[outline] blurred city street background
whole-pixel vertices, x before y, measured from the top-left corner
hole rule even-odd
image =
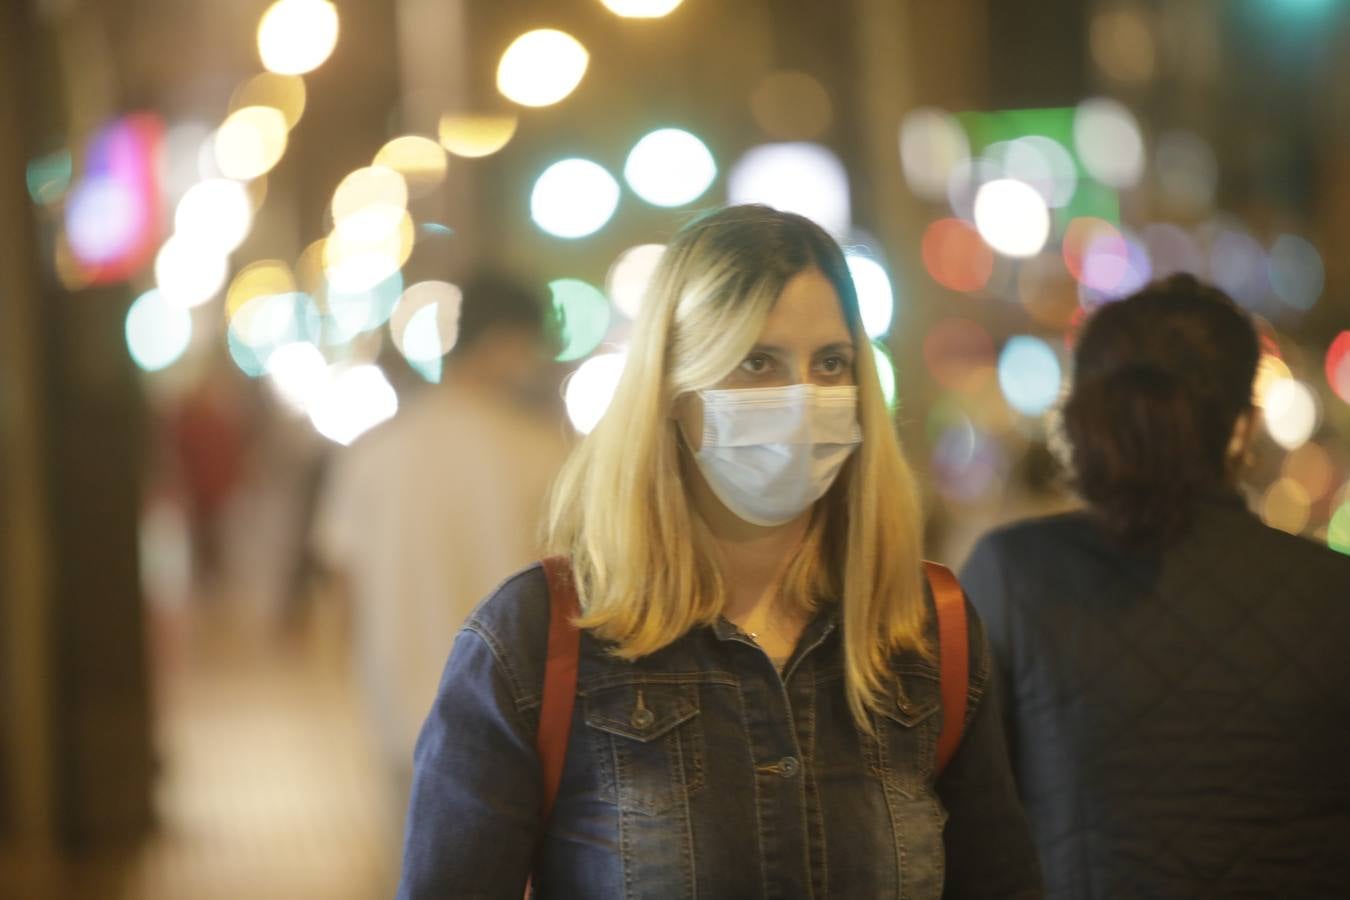
[[[958,565],[979,533],[999,523],[1072,505],[1055,434],[1075,328],[1090,310],[1180,270],[1216,283],[1258,318],[1264,348],[1256,397],[1265,421],[1242,488],[1266,523],[1350,554],[1350,9],[1336,0],[835,0],[6,0],[0,12],[0,611],[0,898],[365,898],[391,895],[398,859],[403,734],[383,720],[361,649],[376,644],[378,587],[358,571],[364,549],[383,560],[412,538],[334,499],[343,477],[375,496],[399,486],[409,534],[441,514],[449,534],[534,533],[530,513],[497,523],[481,502],[435,500],[441,472],[501,485],[511,477],[447,450],[420,468],[349,462],[388,426],[451,389],[465,285],[477,271],[503,271],[542,297],[558,346],[547,370],[489,374],[564,447],[603,416],[646,283],[670,235],[702,209],[754,201],[810,215],[843,243],[900,433],[925,489],[929,556]],[[325,553],[325,515],[346,515],[346,549]],[[449,651],[449,625],[419,652]]]

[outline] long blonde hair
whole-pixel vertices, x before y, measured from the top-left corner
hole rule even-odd
[[[813,512],[807,535],[785,575],[784,602],[807,611],[823,599],[841,602],[847,698],[859,727],[870,728],[868,710],[877,708],[892,676],[889,660],[896,650],[911,648],[925,653],[919,501],[910,470],[902,456],[858,309],[856,293],[840,248],[821,228],[803,217],[758,206],[737,206],[707,214],[683,228],[669,244],[644,299],[621,378],[606,414],[570,457],[555,486],[549,517],[550,551],[571,556],[583,610],[577,624],[612,643],[615,655],[632,660],[660,650],[697,626],[713,623],[722,612],[727,594],[710,533],[692,506],[686,488],[688,453],[682,452],[672,411],[679,395],[713,386],[738,365],[758,338],[771,308],[789,279],[807,268],[817,267],[835,287],[856,347],[855,364],[862,443]]]

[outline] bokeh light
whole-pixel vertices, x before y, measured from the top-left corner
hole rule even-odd
[[[953,218],[944,218],[933,222],[926,228],[921,241],[921,255],[927,272],[939,284],[951,290],[969,293],[980,290],[988,283],[994,267],[994,254],[975,229],[967,222]]]
[[[1010,406],[1025,415],[1034,416],[1042,414],[1052,406],[1058,397],[1061,389],[1061,367],[1055,352],[1043,339],[1020,334],[1009,339],[1000,355],[998,365],[998,379],[1000,387]]]
[[[437,360],[453,349],[458,337],[458,326],[463,294],[456,285],[444,281],[430,280],[416,283],[406,289],[394,307],[389,320],[389,330],[396,347],[410,363],[427,362]]]
[[[1135,236],[1123,230],[1114,234],[1100,230],[1087,234],[1086,246],[1080,258],[1082,277],[1078,278],[1080,301],[1085,308],[1092,309],[1104,302],[1125,297],[1143,288],[1150,280],[1152,273],[1151,263],[1143,243]]]
[[[410,256],[415,240],[415,229],[410,215],[403,209],[391,226],[387,210],[367,206],[365,212],[339,220],[334,229],[323,244],[323,266],[326,279],[335,290],[348,293],[369,290],[393,277]]]
[[[874,339],[889,332],[894,312],[894,294],[890,278],[882,264],[872,257],[855,252],[846,253],[846,264],[855,286],[861,318],[866,334]]]
[[[181,357],[190,344],[193,326],[191,314],[184,306],[167,298],[158,290],[150,290],[139,296],[128,309],[125,322],[125,337],[131,357],[140,369],[151,372],[166,368]]]
[[[884,401],[889,409],[895,410],[898,395],[896,374],[894,364],[886,347],[879,341],[874,341],[872,345],[874,362]]]
[[[624,176],[628,184],[639,197],[654,205],[668,207],[684,205],[698,198],[708,189],[716,176],[717,168],[714,158],[704,143],[694,135],[681,129],[667,128],[653,131],[639,140],[628,155],[624,169]]]
[[[1160,135],[1156,144],[1154,166],[1158,181],[1160,201],[1180,215],[1193,216],[1202,215],[1212,207],[1218,180],[1218,164],[1213,150],[1208,142],[1198,134],[1185,130],[1171,130]]]
[[[1070,275],[1060,255],[1050,252],[1043,252],[1020,263],[1016,270],[1016,295],[1018,300],[1036,322],[1053,329],[1063,330],[1069,327],[1080,310],[1079,286]]]
[[[1078,106],[1073,125],[1075,145],[1078,157],[1087,171],[1099,181],[1111,187],[1128,188],[1137,184],[1144,169],[1144,146],[1138,123],[1132,113],[1118,101],[1103,98],[1085,100]]]
[[[308,341],[293,341],[279,346],[268,355],[264,368],[274,391],[285,406],[298,413],[304,413],[323,387],[328,377],[327,363],[322,353],[316,345]]]
[[[251,301],[259,297],[293,293],[296,289],[296,281],[288,265],[281,260],[263,259],[249,264],[235,274],[226,293],[225,312],[227,319],[233,318],[235,314]]]
[[[1330,548],[1344,554],[1350,554],[1350,499],[1340,505],[1334,512],[1329,522],[1327,534],[1327,543]]]
[[[347,290],[331,284],[325,292],[325,335],[335,342],[343,343],[354,339],[358,334],[376,329],[388,321],[403,291],[403,279],[400,272],[396,271],[385,279],[370,287]]]
[[[750,99],[751,116],[762,131],[770,137],[781,140],[810,140],[818,137],[828,129],[833,115],[829,94],[817,79],[804,72],[784,70],[770,73],[762,78],[752,91]]]
[[[302,75],[315,69],[328,59],[336,45],[339,31],[338,13],[334,5],[326,0],[277,0],[263,15],[258,26],[257,41],[260,58],[265,68],[280,75]]]
[[[535,182],[530,199],[531,219],[543,230],[557,237],[578,238],[592,234],[607,223],[617,208],[620,192],[618,182],[602,167],[587,159],[572,158],[560,161],[548,167]]]
[[[216,132],[213,141],[215,160],[221,174],[229,178],[247,180],[259,177],[272,169],[284,154],[287,144],[287,124],[285,116],[277,109],[266,106],[249,106],[231,113]]]
[[[25,178],[30,197],[35,204],[46,205],[57,202],[64,196],[70,185],[73,172],[73,160],[69,151],[61,149],[30,160],[25,171]]]
[[[304,79],[294,75],[284,75],[264,71],[245,82],[230,97],[229,112],[251,106],[275,107],[282,114],[289,129],[293,129],[298,123],[305,109],[307,97]]]
[[[935,381],[943,387],[952,390],[969,390],[994,378],[997,355],[993,338],[983,326],[971,320],[959,318],[946,318],[935,323],[924,337],[922,348],[924,363]]]
[[[622,374],[627,356],[626,350],[594,355],[581,364],[567,381],[564,393],[564,401],[568,417],[572,425],[579,433],[589,434],[601,420],[612,399]]]
[[[1105,8],[1092,17],[1090,29],[1090,47],[1093,59],[1099,69],[1109,78],[1123,84],[1137,85],[1149,82],[1155,71],[1155,46],[1151,29],[1139,10],[1127,7]]]
[[[1274,381],[1265,392],[1263,406],[1263,417],[1268,433],[1281,447],[1291,450],[1301,446],[1308,441],[1318,425],[1319,411],[1315,395],[1306,385],[1292,378],[1285,378]]]
[[[1335,395],[1345,402],[1350,404],[1350,331],[1342,331],[1332,341],[1325,356],[1325,371],[1328,382]]]
[[[1335,476],[1335,464],[1326,448],[1317,443],[1309,442],[1285,455],[1281,468],[1283,477],[1293,480],[1303,487],[1311,501],[1315,502],[1326,496],[1331,489]]]
[[[779,210],[803,215],[835,235],[846,234],[851,222],[848,175],[842,163],[834,153],[821,145],[805,142],[789,142],[759,145],[747,151],[730,170],[728,177],[728,199],[731,204],[761,203]]]
[[[1270,284],[1265,249],[1244,229],[1235,226],[1219,228],[1213,237],[1210,247],[1209,271],[1214,282],[1240,304],[1250,309],[1257,309],[1270,293]]]
[[[1311,510],[1311,500],[1305,488],[1296,481],[1289,478],[1281,478],[1269,486],[1263,494],[1259,504],[1259,510],[1262,520],[1269,526],[1293,534],[1300,534],[1309,522]]]
[[[657,18],[664,17],[681,5],[684,0],[600,0],[606,7],[619,16],[630,18]]]
[[[522,34],[503,53],[497,71],[497,87],[504,97],[523,106],[542,107],[557,103],[574,91],[586,72],[589,56],[583,45],[570,35],[556,29],[539,29]]]
[[[112,262],[132,252],[141,239],[143,223],[146,217],[134,186],[119,178],[107,177],[87,177],[79,181],[69,194],[65,208],[65,229],[70,248],[79,263],[86,266],[95,266]]]
[[[1028,184],[1042,196],[1049,207],[1058,208],[1067,205],[1074,196],[1078,182],[1077,167],[1070,152],[1059,142],[1040,135],[1028,135],[987,148],[984,155],[1001,170],[1001,176]]]
[[[518,117],[514,115],[447,115],[441,117],[438,126],[438,137],[441,144],[449,153],[466,158],[480,158],[494,154],[504,147],[514,135],[518,126]]]
[[[177,206],[174,221],[176,234],[187,241],[213,247],[223,254],[231,253],[246,239],[253,221],[253,210],[246,188],[237,181],[222,178],[205,180],[195,184],[184,193]]]
[[[976,194],[974,208],[975,224],[981,236],[993,250],[1003,255],[1018,258],[1033,256],[1041,251],[1049,237],[1050,217],[1044,198],[1034,189],[1025,183],[1010,179],[998,179],[982,185]]]
[[[939,430],[933,445],[932,471],[937,488],[946,499],[959,503],[975,503],[995,488],[1006,466],[1005,454],[999,443],[975,425],[968,415],[960,413],[945,423],[930,421],[930,426],[937,425]]]
[[[1268,257],[1268,277],[1274,293],[1285,305],[1301,311],[1306,311],[1312,308],[1322,294],[1325,278],[1324,268],[1321,256],[1315,246],[1304,238],[1288,234],[1281,234],[1274,243]]]
[[[665,247],[659,244],[643,244],[625,250],[613,263],[606,276],[606,291],[615,306],[630,319],[636,319],[647,289],[664,253]]]
[[[395,228],[406,209],[409,192],[405,177],[393,168],[379,164],[355,170],[344,177],[334,192],[331,209],[335,226],[354,228],[373,234],[385,233]]]
[[[217,294],[224,285],[228,272],[228,259],[226,254],[213,245],[191,240],[175,235],[165,242],[155,258],[154,273],[157,287],[166,300],[188,307],[201,305]]]
[[[1170,223],[1150,223],[1142,229],[1141,236],[1152,264],[1153,278],[1163,279],[1175,274],[1184,272],[1203,277],[1206,270],[1203,256],[1195,239],[1181,227]]]
[[[387,142],[375,155],[372,168],[392,170],[402,176],[408,197],[425,197],[445,180],[447,169],[445,150],[437,142],[425,137],[416,135],[405,135]]]
[[[339,370],[319,389],[309,407],[310,421],[320,434],[340,444],[349,445],[359,436],[394,415],[398,407],[397,395],[382,371],[376,365],[365,364]]]
[[[321,333],[321,319],[318,308],[310,296],[298,292],[258,295],[234,312],[227,329],[227,344],[231,357],[240,370],[250,377],[256,378],[266,374],[268,361],[277,349],[295,342],[317,342]]]
[[[562,347],[556,358],[561,363],[583,358],[596,349],[607,333],[611,319],[611,308],[608,298],[597,288],[582,280],[571,278],[554,279],[549,284],[554,314],[558,321]]]
[[[949,182],[956,165],[969,161],[970,155],[969,140],[964,130],[953,116],[940,109],[926,107],[917,109],[906,115],[900,127],[899,146],[904,174],[912,192],[923,200],[936,201],[946,200]]]

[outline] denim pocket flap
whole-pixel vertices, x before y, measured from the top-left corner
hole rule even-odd
[[[885,716],[904,727],[911,728],[923,722],[938,711],[941,705],[940,698],[936,696],[920,697],[912,698],[897,692],[886,700],[882,711]]]
[[[619,736],[645,743],[654,740],[697,715],[699,711],[697,685],[628,684],[591,692],[585,699],[586,723],[593,728]]]

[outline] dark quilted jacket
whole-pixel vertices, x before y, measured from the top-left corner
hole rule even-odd
[[[1042,859],[1047,896],[1069,898],[1350,897],[1350,557],[1265,527],[1233,496],[1203,502],[1191,534],[1159,557],[1132,556],[1117,549],[1084,513],[1068,514],[1014,525],[983,537],[961,575],[971,600],[984,620],[1004,677],[1006,725],[1017,781]]]

